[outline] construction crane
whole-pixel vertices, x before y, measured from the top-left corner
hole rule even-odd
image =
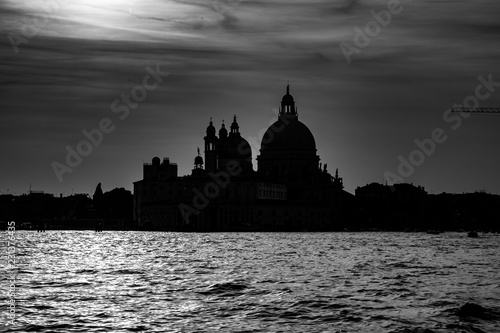
[[[488,107],[475,107],[477,108],[469,107],[454,107],[452,110],[452,112],[457,112],[476,113],[500,113],[500,108]]]

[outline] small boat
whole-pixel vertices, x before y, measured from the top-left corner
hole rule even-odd
[[[429,230],[425,233],[430,234],[438,234],[442,233],[441,231],[437,230]]]
[[[468,237],[474,238],[478,238],[479,236],[477,232],[475,231],[469,231],[467,235],[468,235]]]

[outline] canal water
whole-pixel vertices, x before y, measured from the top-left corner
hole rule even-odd
[[[500,235],[483,234],[481,238],[469,238],[463,233],[447,233],[436,235],[413,233],[215,233],[53,231],[42,233],[19,231],[15,232],[17,269],[14,326],[0,326],[0,332],[375,332],[407,333],[458,332],[500,332]],[[3,253],[0,280],[3,291],[8,289],[10,271],[6,267],[6,232],[0,234]],[[0,318],[3,325],[9,312],[7,292],[0,295]]]

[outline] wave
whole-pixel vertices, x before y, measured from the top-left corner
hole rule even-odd
[[[491,320],[500,318],[499,314],[495,311],[491,309],[486,308],[482,306],[471,302],[467,302],[461,306],[457,309],[455,309],[455,314],[460,317],[464,318],[468,317],[472,317],[482,319]]]
[[[248,286],[245,284],[234,282],[226,282],[220,283],[213,284],[204,290],[197,293],[207,295],[216,295],[233,296],[239,294],[244,290],[248,289]]]

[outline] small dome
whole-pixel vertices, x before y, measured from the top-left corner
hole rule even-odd
[[[203,165],[204,162],[202,157],[200,156],[196,156],[194,162],[195,165]]]
[[[225,129],[225,125],[223,121],[221,129],[219,131],[219,137],[222,138],[227,137],[228,132],[226,128]]]
[[[251,148],[250,145],[247,140],[246,140],[240,136],[236,136],[231,139],[230,153],[233,157],[240,158],[251,158],[252,154]]]
[[[294,101],[294,100],[292,95],[288,94],[287,94],[283,96],[282,101],[283,104],[289,105],[295,102]]]
[[[157,166],[159,166],[161,161],[159,157],[154,157],[152,160],[152,165]]]

